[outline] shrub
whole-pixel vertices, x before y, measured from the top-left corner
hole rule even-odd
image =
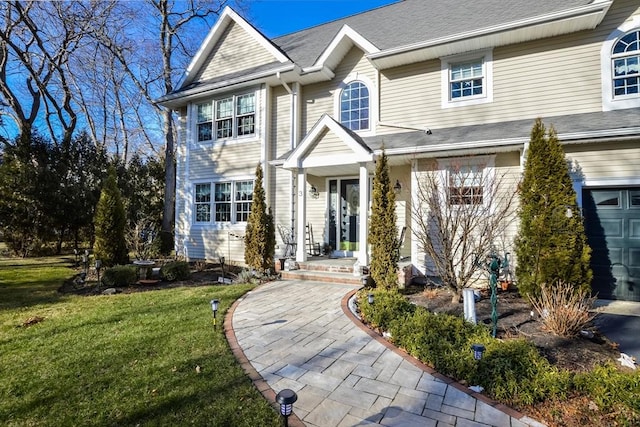
[[[110,266],[127,263],[128,261],[128,252],[125,237],[126,220],[125,211],[120,191],[117,185],[116,173],[115,168],[111,166],[100,196],[94,219],[95,229],[95,235],[94,252],[96,259],[101,259],[105,266]]]
[[[640,400],[638,396],[640,392],[640,371],[622,372],[611,362],[605,365],[596,367],[590,372],[576,374],[574,381],[576,389],[588,395],[593,402],[601,409],[610,411],[615,414],[616,422],[620,425],[640,425]]]
[[[560,282],[553,287],[543,283],[539,296],[534,296],[529,298],[532,305],[540,315],[545,328],[553,334],[564,337],[570,337],[575,336],[591,322],[595,316],[590,311],[596,298],[588,296],[588,292],[583,289],[577,289],[571,285]]]
[[[396,290],[384,290],[383,288],[374,290],[364,290],[360,292],[359,299],[359,306],[363,319],[367,322],[374,328],[378,328],[385,331],[389,330],[391,324],[394,319],[403,317],[406,314],[412,313],[417,307],[410,303]],[[367,295],[370,291],[374,296],[374,305],[369,304],[367,300]]]
[[[138,270],[136,266],[130,265],[120,265],[105,269],[101,282],[109,287],[123,287],[133,285],[138,279]]]
[[[274,221],[270,209],[268,212],[265,201],[265,192],[263,186],[263,173],[261,165],[258,163],[255,173],[256,178],[254,184],[251,207],[245,231],[245,251],[244,255],[246,264],[250,267],[262,273],[273,267],[276,241]]]
[[[247,284],[251,283],[255,283],[257,279],[256,276],[252,270],[248,269],[242,269],[237,276],[237,282],[242,284],[247,283]]]
[[[172,261],[162,266],[160,270],[160,275],[163,280],[171,281],[180,280],[185,280],[189,278],[191,273],[189,263],[185,261]]]

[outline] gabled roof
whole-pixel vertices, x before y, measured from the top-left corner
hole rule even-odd
[[[344,26],[348,25],[351,29],[381,51],[370,55],[373,60],[392,54],[461,41],[466,41],[491,34],[506,36],[504,32],[511,32],[502,42],[518,42],[518,37],[514,37],[513,31],[529,28],[529,31],[520,31],[519,40],[541,38],[595,27],[605,15],[613,0],[460,0],[455,2],[439,0],[405,0],[277,38],[272,41],[302,69],[314,65]],[[472,50],[488,47],[466,43],[453,49],[432,53],[437,57],[446,52],[452,54],[461,49]],[[496,37],[486,42],[497,43]]]
[[[178,86],[180,91],[191,84],[196,73],[204,64],[208,56],[228,26],[232,23],[236,23],[258,43],[273,55],[275,61],[282,63],[290,62],[290,59],[275,45],[264,35],[228,6],[226,6],[217,21],[208,34],[186,70],[182,81]]]
[[[295,149],[285,155],[283,166],[286,169],[307,168],[325,168],[343,165],[351,165],[355,163],[373,161],[373,152],[367,145],[360,136],[343,126],[325,113],[321,117],[318,121]],[[311,156],[314,148],[322,138],[325,132],[329,132],[338,137],[350,154],[337,156],[333,154],[328,156]]]

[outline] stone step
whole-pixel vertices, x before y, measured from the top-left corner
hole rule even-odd
[[[362,284],[362,280],[360,276],[354,276],[352,273],[329,271],[317,269],[297,269],[299,270],[282,271],[280,272],[283,279],[292,280],[297,280],[316,281],[330,283],[334,283],[356,285]]]

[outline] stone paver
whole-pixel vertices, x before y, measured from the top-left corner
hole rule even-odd
[[[285,388],[293,389],[298,395],[290,425],[314,427],[371,426],[498,426],[510,427],[541,426],[537,422],[505,407],[506,413],[484,401],[478,400],[461,386],[427,368],[363,329],[352,316],[343,309],[345,296],[357,288],[349,285],[302,281],[280,281],[264,285],[252,291],[234,305],[225,324],[232,348],[240,359],[246,358],[254,372],[248,372],[252,378],[260,378],[256,384],[266,397],[274,401],[276,393]]]

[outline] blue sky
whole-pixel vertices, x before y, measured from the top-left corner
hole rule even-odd
[[[249,22],[270,38],[286,34],[303,29],[385,5],[397,2],[399,0],[250,0],[247,18]]]

